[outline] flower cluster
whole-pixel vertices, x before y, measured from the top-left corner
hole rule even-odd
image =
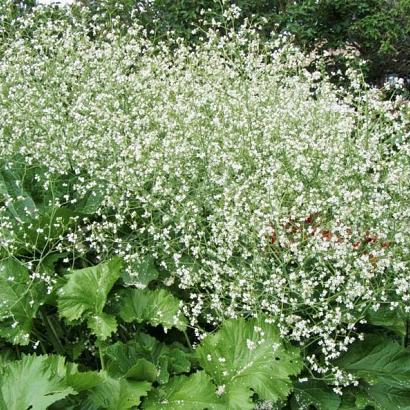
[[[53,224],[65,227],[50,239],[50,231],[36,231],[45,240],[32,243],[33,261],[41,261],[50,251],[82,256],[93,253],[99,260],[116,253],[126,260],[128,276],[138,278],[138,267],[145,258],[152,257],[164,284],[185,294],[182,309],[200,338],[205,323],[215,325],[228,317],[268,315],[279,327],[283,336],[302,345],[317,343],[321,356],[307,357],[313,371],[323,374],[331,373],[342,384],[351,381],[331,364],[357,337],[357,324],[365,322],[367,312],[385,306],[409,310],[410,154],[408,105],[382,99],[377,90],[364,87],[356,71],[349,72],[355,90],[348,94],[330,83],[324,72],[309,70],[313,61],[281,36],[261,48],[252,30],[245,28],[222,37],[211,28],[205,41],[194,49],[178,40],[171,44],[151,45],[138,24],[121,33],[115,26],[97,38],[90,38],[89,28],[77,20],[49,22],[33,27],[29,37],[22,31],[0,45],[0,157],[5,168],[17,160],[24,169],[37,169],[36,184],[52,196],[52,206],[73,209],[80,203],[94,204],[92,212],[68,219],[53,220]],[[22,206],[24,198],[6,196],[0,207],[1,254],[15,253],[23,243],[30,246],[30,237],[17,234],[8,215],[11,206]],[[36,273],[34,280],[45,280],[51,288],[54,280],[47,271]],[[35,219],[28,203],[25,213]],[[28,16],[24,28],[33,24]]]

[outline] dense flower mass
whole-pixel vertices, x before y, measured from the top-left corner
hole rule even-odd
[[[321,68],[319,56],[303,54],[282,36],[261,47],[254,30],[246,27],[222,37],[211,29],[203,43],[194,48],[177,40],[171,44],[152,45],[137,24],[124,33],[111,27],[96,40],[80,20],[48,22],[32,28],[29,18],[20,32],[0,45],[0,154],[3,177],[0,181],[0,255],[6,257],[28,247],[34,256],[27,260],[33,281],[45,281],[51,294],[58,280],[41,262],[52,252],[66,253],[66,263],[91,256],[99,261],[116,254],[125,260],[128,284],[142,289],[147,285],[139,280],[139,267],[148,257],[160,272],[157,281],[181,294],[181,310],[200,338],[207,326],[216,326],[225,318],[256,317],[263,313],[279,327],[282,336],[303,346],[317,343],[323,356],[307,356],[312,370],[343,384],[351,380],[332,363],[358,337],[357,324],[366,322],[369,313],[381,308],[410,310],[410,284],[408,278],[410,254],[410,125],[408,104],[398,99],[384,101],[377,90],[365,87],[354,69],[346,73],[351,85],[349,93],[335,87]],[[42,194],[43,206],[55,213],[47,230],[31,222],[30,235],[11,219],[10,209],[21,208],[31,220],[41,219],[41,212],[25,200],[22,186],[30,185]],[[20,194],[12,198],[6,189],[6,174],[17,170],[22,179],[13,188]],[[77,215],[55,211],[63,208],[74,212],[78,204],[89,209]],[[25,36],[28,26],[33,32]]]

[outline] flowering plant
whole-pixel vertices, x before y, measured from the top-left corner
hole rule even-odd
[[[66,408],[86,404],[95,408],[131,408],[142,403],[143,408],[219,408],[242,409],[290,401],[295,408],[312,405],[318,408],[393,408],[398,397],[408,406],[410,357],[406,347],[410,291],[408,279],[409,259],[410,147],[408,106],[399,99],[384,101],[378,90],[366,86],[353,66],[346,73],[350,88],[337,88],[321,68],[321,55],[302,53],[287,36],[277,36],[261,46],[256,29],[246,24],[223,35],[211,26],[203,42],[194,48],[179,39],[153,44],[137,23],[124,32],[117,19],[108,27],[91,27],[79,18],[63,18],[38,24],[34,14],[45,12],[40,9],[25,18],[22,28],[0,45],[0,118],[0,277],[2,294],[0,331],[4,355],[1,390],[7,408]],[[15,402],[15,379],[24,376],[27,384]],[[38,378],[43,389],[32,396],[30,382]],[[234,21],[237,8],[226,12],[226,21]]]

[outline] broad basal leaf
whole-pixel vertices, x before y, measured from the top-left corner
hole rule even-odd
[[[157,380],[158,372],[154,364],[151,362],[143,358],[141,358],[136,360],[136,361],[124,375],[124,378],[128,379],[153,382]]]
[[[147,322],[154,326],[161,325],[165,328],[170,328],[175,327],[181,330],[186,330],[187,321],[180,311],[180,301],[169,292],[163,289],[150,290],[148,289],[124,289],[119,295],[118,311],[120,318],[126,322],[136,322],[140,323]]]
[[[53,403],[62,399],[70,394],[76,394],[75,390],[66,384],[64,380],[66,375],[64,362],[63,358],[56,356],[24,356],[21,360],[11,363],[4,371],[0,378],[1,391],[7,410],[25,410],[30,408],[32,410],[46,410]]]
[[[379,384],[373,386],[369,386],[366,388],[369,399],[370,397],[369,403],[375,406],[376,410],[410,410],[410,389],[404,389],[390,386],[386,384],[379,383]]]
[[[146,396],[151,387],[150,383],[146,382],[127,380],[123,378],[115,379],[106,375],[103,383],[91,390],[86,403],[84,403],[84,408],[90,408],[116,410],[127,410],[140,405],[141,397]]]
[[[366,316],[367,322],[373,325],[381,326],[393,331],[402,336],[406,335],[407,328],[406,317],[405,313],[400,308],[396,308],[392,310],[387,306],[382,306],[376,311],[370,309]]]
[[[258,394],[261,399],[275,401],[284,398],[289,394],[292,384],[289,376],[299,374],[302,366],[298,349],[285,344],[281,339],[278,329],[274,326],[266,323],[264,318],[247,320],[243,319],[224,321],[219,331],[212,335],[207,336],[201,344],[197,351],[200,364],[211,377],[218,386],[225,386],[228,398],[230,389],[249,391],[251,389]]]
[[[87,318],[90,329],[102,340],[106,339],[116,328],[116,323],[115,318],[103,312],[107,297],[114,284],[119,279],[122,266],[122,260],[116,257],[108,262],[102,263],[96,266],[74,271],[67,276],[67,283],[59,290],[58,304],[59,314],[68,320],[73,321],[82,318]]]
[[[150,393],[147,399],[144,403],[143,408],[147,410],[163,410],[167,409],[174,410],[211,410],[215,409],[222,410],[228,409],[215,393],[216,387],[212,382],[209,376],[204,371],[200,371],[188,376],[177,376],[170,379],[169,383],[154,390]]]
[[[231,410],[255,410],[255,404],[252,399],[254,393],[252,390],[245,388],[239,384],[235,384],[237,385],[232,385],[227,389],[222,385],[223,390],[221,391],[222,395],[222,398],[226,408],[228,408]]]
[[[104,340],[108,338],[111,334],[117,330],[117,322],[114,316],[101,312],[103,313],[97,314],[92,316],[88,319],[87,324],[89,328],[99,339]]]
[[[380,410],[410,410],[410,390],[391,387],[386,384],[377,384],[373,386],[366,383],[362,383],[357,387],[351,387],[344,389],[339,410],[367,410],[371,409]]]
[[[168,382],[169,374],[176,374],[190,371],[191,365],[188,354],[176,345],[168,345],[159,342],[154,338],[145,334],[138,334],[135,339],[127,343],[118,342],[107,347],[104,352],[106,360],[106,367],[109,373],[115,377],[122,376],[128,378],[133,378],[139,380],[144,379],[150,381],[156,381],[162,384]]]
[[[31,280],[29,276],[29,271],[24,265],[14,258],[10,258],[0,261],[0,336],[15,344],[26,345],[29,341],[29,336],[32,326],[33,319],[35,318],[39,305],[42,301],[42,296],[40,292],[42,285]]]
[[[361,379],[361,390],[364,396],[363,404],[370,404],[379,410],[410,409],[410,352],[394,341],[385,337],[377,335],[366,335],[365,340],[355,343],[341,359],[336,363],[342,368],[350,372]]]
[[[316,380],[309,380],[305,382],[295,384],[294,389],[294,393],[291,401],[295,404],[294,408],[299,410],[308,409],[310,405],[314,405],[319,410],[338,410],[342,399],[329,387],[323,382]]]
[[[89,390],[103,383],[105,379],[100,373],[93,371],[81,372],[73,371],[66,375],[65,380],[66,384],[73,388],[75,391],[80,392],[84,391]]]
[[[342,368],[371,384],[381,383],[385,383],[391,386],[410,388],[410,352],[402,347],[394,341],[385,337],[377,335],[366,335],[365,340],[353,344],[348,351],[337,363]]]

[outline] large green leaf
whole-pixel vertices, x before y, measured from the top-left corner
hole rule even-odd
[[[151,388],[151,383],[144,381],[143,382],[139,381],[127,380],[123,378],[115,379],[106,375],[104,382],[92,389],[83,408],[92,409],[126,410],[137,407],[139,405],[142,397],[147,395],[147,393]]]
[[[366,390],[369,398],[370,398],[369,403],[373,404],[377,410],[410,410],[410,389],[405,389],[393,387],[386,384],[380,384],[382,383],[372,386],[368,386]]]
[[[289,376],[298,374],[302,367],[299,350],[284,343],[281,339],[278,328],[265,322],[264,318],[246,320],[241,318],[234,320],[226,320],[215,334],[207,336],[201,344],[197,351],[200,364],[219,387],[224,385],[228,398],[230,390],[247,392],[251,389],[258,394],[261,399],[275,402],[287,396],[291,390],[292,382]]]
[[[377,311],[370,309],[366,316],[368,323],[373,325],[380,326],[384,327],[397,333],[402,336],[405,336],[407,329],[406,316],[401,308],[396,308],[392,310],[387,306],[382,305]]]
[[[354,344],[342,358],[337,361],[338,366],[348,371],[353,374],[361,380],[361,390],[363,394],[363,399],[359,403],[356,399],[356,406],[359,408],[369,404],[380,410],[410,409],[410,351],[402,347],[394,341],[383,336],[377,335],[366,335],[365,339]]]
[[[255,404],[252,399],[253,394],[254,394],[252,390],[245,388],[239,384],[231,385],[228,389],[224,389],[224,392],[222,396],[225,407],[231,410],[251,410],[255,409]]]
[[[74,321],[80,319],[88,319],[88,325],[94,334],[104,341],[116,328],[116,322],[114,317],[103,312],[107,297],[115,282],[119,279],[122,266],[122,260],[116,256],[108,262],[102,263],[96,266],[74,271],[67,275],[67,283],[60,289],[58,299],[58,307],[60,315],[70,321]]]
[[[65,380],[66,384],[73,388],[75,391],[80,392],[84,391],[89,390],[103,383],[105,379],[102,374],[94,371],[80,372],[77,371],[76,366],[73,371],[66,375]]]
[[[99,339],[104,340],[108,338],[111,334],[117,330],[117,322],[114,316],[102,312],[92,316],[88,319],[87,324],[89,328]]]
[[[357,387],[351,387],[343,391],[342,401],[338,410],[367,410],[371,409],[382,410],[397,410],[399,409],[410,410],[410,390],[391,387],[386,384],[377,384],[373,386],[366,383],[362,383]]]
[[[29,336],[32,326],[33,320],[42,301],[42,295],[39,291],[44,287],[30,278],[28,269],[20,262],[13,258],[8,258],[0,262],[0,336],[4,337],[10,342],[14,344],[26,345],[29,341]]]
[[[305,382],[295,384],[294,389],[294,394],[292,397],[292,409],[308,409],[310,405],[314,405],[319,410],[338,410],[342,399],[335,393],[323,382],[315,380],[309,380]]]
[[[120,318],[126,322],[136,322],[140,323],[147,322],[154,326],[161,325],[165,328],[170,328],[175,327],[181,330],[185,330],[187,325],[186,318],[180,313],[180,301],[169,292],[163,289],[157,289],[153,290],[145,289],[132,289],[128,288],[119,293],[118,311]]]
[[[133,340],[126,343],[118,342],[107,347],[104,351],[104,355],[106,358],[106,368],[110,374],[117,377],[121,376],[138,379],[144,378],[150,381],[156,381],[162,384],[168,382],[170,374],[176,374],[190,371],[191,365],[189,358],[189,354],[184,351],[182,346],[175,345],[168,345],[159,342],[154,338],[148,335],[140,333]]]
[[[149,410],[163,410],[167,409],[174,410],[211,410],[215,409],[226,410],[227,408],[217,396],[215,392],[216,388],[207,374],[203,371],[199,371],[189,376],[176,376],[170,379],[169,383],[156,389],[149,394],[148,398],[144,403],[143,408]]]
[[[25,356],[20,360],[12,363],[4,370],[0,380],[2,397],[7,410],[25,410],[29,409],[36,410],[46,410],[51,404],[60,400],[71,394],[76,394],[75,390],[65,383],[66,369],[63,358],[56,356]]]
[[[370,384],[383,383],[400,388],[405,387],[410,389],[410,352],[402,347],[396,342],[386,337],[377,335],[366,335],[364,341],[360,341],[352,345],[348,351],[336,362],[340,367],[352,373]]]

